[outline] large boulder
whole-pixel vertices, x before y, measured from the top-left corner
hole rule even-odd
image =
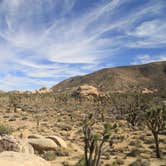
[[[82,85],[81,87],[80,85],[74,93],[74,95],[85,97],[83,96],[94,96],[95,97],[100,95],[100,94],[97,88],[93,86],[87,85]]]
[[[19,152],[19,148],[18,141],[12,136],[2,136],[0,139],[0,152],[7,151],[12,151]]]
[[[44,136],[36,134],[32,134],[27,137],[30,139],[41,139],[46,138]]]
[[[34,154],[34,149],[31,144],[28,143],[27,140],[19,140],[19,152],[30,154]]]
[[[23,152],[24,153],[34,154],[34,150],[32,146],[25,140],[20,139],[16,139],[12,136],[4,136],[0,138],[0,152],[7,151]]]
[[[65,141],[61,138],[57,136],[48,136],[50,137],[46,137],[52,140],[58,145],[63,148],[67,148],[67,145]]]
[[[48,162],[41,158],[31,154],[20,153],[16,152],[6,151],[1,153],[0,154],[0,165],[3,166],[50,166],[50,164]]]
[[[57,149],[57,145],[53,140],[45,138],[35,139],[36,138],[32,139],[28,139],[29,144],[31,144],[36,151],[41,152],[49,150],[56,150]]]

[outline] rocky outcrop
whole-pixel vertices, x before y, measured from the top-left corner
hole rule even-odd
[[[76,90],[77,91],[74,91],[73,95],[82,97],[89,96],[95,96],[93,97],[99,96],[100,93],[99,92],[97,88],[93,86],[89,85],[81,85],[83,86],[79,86]]]
[[[48,162],[41,158],[37,156],[30,154],[21,153],[17,152],[6,151],[1,153],[0,154],[0,165],[3,166],[50,166],[50,164]]]
[[[36,138],[32,139],[28,139],[29,144],[31,144],[36,151],[40,152],[52,150],[56,150],[57,149],[57,145],[53,140],[45,138],[41,138],[37,139]]]
[[[61,138],[57,136],[50,136],[46,138],[53,140],[58,146],[59,146],[63,148],[67,148],[67,145],[65,141]]]
[[[44,136],[36,134],[31,134],[33,135],[29,135],[28,138],[31,139],[41,139],[46,138]]]
[[[32,94],[37,94],[35,93],[41,94],[48,93],[52,92],[52,90],[46,87],[42,87],[42,88],[35,90],[31,91]]]
[[[52,92],[52,90],[46,87],[45,87],[38,89],[37,92],[40,93],[48,93]]]
[[[52,91],[53,90],[46,87],[42,87],[42,88],[30,91],[21,91],[15,90],[7,92],[10,94],[30,94],[28,95],[33,94],[38,94],[51,93]]]
[[[29,135],[27,139],[21,139],[17,138],[17,139],[12,136],[6,136],[0,137],[0,152],[6,151],[10,151],[19,152],[30,154],[34,154],[34,151],[36,151],[40,153],[42,153],[45,151],[55,151],[59,148],[57,147],[67,148],[67,145],[65,141],[61,138],[57,136],[53,136],[45,137],[41,135],[33,134],[31,135]]]
[[[34,154],[34,147],[33,149],[32,145],[31,145],[26,141],[28,140],[20,140],[19,143],[19,152],[30,154]]]
[[[27,142],[27,140],[20,139],[16,139],[12,136],[4,136],[0,138],[0,152],[7,151],[12,151],[26,153],[30,154],[34,154],[34,150],[32,146]]]
[[[17,140],[12,136],[2,136],[0,139],[0,152],[7,151],[12,151],[19,152],[19,144]]]
[[[147,88],[143,88],[142,93],[143,94],[154,94],[152,93],[157,92],[157,90],[151,90]]]
[[[0,90],[0,94],[5,94],[6,92],[2,90]]]

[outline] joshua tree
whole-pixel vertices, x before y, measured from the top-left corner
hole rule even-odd
[[[128,110],[127,105],[128,107],[128,101],[127,96],[128,95],[119,93],[111,94],[110,92],[109,97],[111,99],[109,99],[111,103],[112,107],[115,111],[114,113],[119,116],[117,117],[123,119],[124,119],[125,116],[124,115]]]
[[[88,118],[84,120],[83,125],[84,143],[84,152],[85,162],[86,166],[99,166],[100,164],[100,159],[103,151],[102,150],[104,143],[108,141],[110,139],[111,131],[112,130],[116,128],[116,125],[111,126],[109,123],[104,124],[104,129],[102,134],[101,135],[95,132],[93,128],[96,122],[93,118],[93,117],[92,113]]]
[[[145,110],[145,105],[142,103],[146,101],[144,96],[142,94],[136,93],[135,94],[131,93],[131,94],[126,95],[125,100],[124,109],[125,117],[127,121],[130,126],[130,127],[134,128],[140,126],[142,119],[142,115],[144,108]]]
[[[21,101],[21,95],[14,94],[10,94],[9,97],[9,103],[10,107],[14,107],[14,112],[16,112],[16,110],[19,103],[20,105]]]
[[[105,118],[106,108],[109,103],[108,97],[103,95],[103,96],[100,95],[95,97],[94,96],[93,101],[94,102],[97,112],[96,111],[97,115],[99,113],[101,116],[102,122],[106,121],[105,120]]]
[[[165,129],[166,129],[166,107],[163,105],[154,105],[156,106],[151,106],[151,107],[145,110],[145,123],[151,132],[152,132],[154,139],[156,147],[156,157],[159,158],[161,157],[159,144],[159,140],[158,136],[161,131]]]

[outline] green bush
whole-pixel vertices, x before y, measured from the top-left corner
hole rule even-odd
[[[131,151],[131,152],[128,153],[127,156],[134,157],[136,157],[140,155],[140,151],[137,149],[133,148]]]
[[[42,158],[46,159],[44,160],[50,161],[55,160],[57,156],[55,152],[53,151],[47,151],[49,152],[45,152],[42,156]]]
[[[4,124],[0,124],[0,133],[1,137],[3,135],[10,135],[12,132],[12,128],[9,126]]]
[[[60,147],[61,148],[57,148],[57,150],[55,152],[56,156],[69,156],[69,153],[67,149]]]
[[[148,160],[143,161],[140,159],[138,159],[136,160],[129,165],[130,166],[150,166],[150,164]]]
[[[75,166],[85,166],[86,164],[85,163],[85,159],[83,157],[82,160],[81,158]]]

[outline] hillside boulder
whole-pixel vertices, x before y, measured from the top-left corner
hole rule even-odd
[[[16,139],[12,136],[4,136],[0,138],[0,152],[7,151],[21,152],[24,153],[34,154],[34,150],[32,146],[25,140],[20,139]]]
[[[16,152],[7,151],[0,153],[0,165],[3,166],[51,166],[48,162],[41,158],[31,154],[20,153]]]
[[[81,85],[83,86],[79,86],[73,94],[73,95],[78,96],[84,97],[87,96],[95,96],[93,97],[98,96],[99,96],[100,93],[99,92],[97,88],[93,86],[87,85]]]
[[[44,136],[36,134],[32,134],[27,137],[30,139],[41,139],[46,138]]]
[[[52,92],[52,90],[46,87],[43,87],[35,91],[40,94],[46,93],[48,93]]]
[[[67,148],[67,145],[65,141],[61,138],[57,136],[50,136],[46,138],[53,140],[58,146],[59,146],[63,148]]]
[[[56,150],[57,149],[57,145],[53,140],[45,138],[35,139],[36,138],[32,139],[28,139],[28,143],[31,144],[36,151],[40,152],[52,150]]]

